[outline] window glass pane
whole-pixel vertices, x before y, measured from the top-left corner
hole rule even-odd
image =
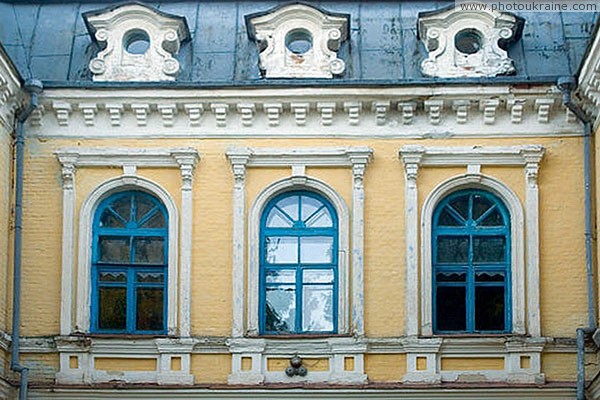
[[[323,205],[322,202],[314,198],[306,196],[302,196],[302,206],[301,219],[306,222],[309,217],[313,214]]]
[[[452,200],[449,204],[456,212],[464,218],[462,219],[468,220],[469,200],[469,195],[463,195],[465,196],[460,196]]]
[[[505,331],[505,322],[504,286],[484,286],[475,288],[475,329],[481,331]]]
[[[460,226],[464,225],[464,221],[459,221],[451,212],[450,213],[446,207],[440,214],[438,218],[438,226]]]
[[[280,200],[276,205],[283,210],[293,221],[299,220],[298,216],[298,212],[299,196],[290,196]]]
[[[505,262],[505,237],[473,237],[473,262],[477,263],[484,262]]]
[[[162,272],[139,272],[135,275],[137,275],[137,282],[142,283],[163,283],[164,281],[164,273]]]
[[[266,253],[265,260],[267,263],[276,264],[297,263],[298,259],[298,238],[294,237],[267,237],[265,240],[265,247]]]
[[[331,217],[330,213],[328,209],[324,207],[306,221],[306,227],[312,228],[329,227],[333,227],[333,221]]]
[[[99,308],[98,323],[99,329],[108,330],[126,330],[126,309],[127,305],[126,294],[126,288],[122,287],[99,287],[99,301],[98,310]]]
[[[144,264],[164,264],[164,243],[163,238],[137,238],[134,240],[135,252],[135,263]]]
[[[275,287],[266,287],[266,325],[265,330],[271,332],[289,333],[296,331],[295,320],[295,308],[296,298],[294,286],[279,286]]]
[[[266,272],[266,283],[295,283],[296,279],[295,278],[296,274],[296,270],[270,270]]]
[[[303,287],[302,326],[303,331],[308,332],[324,332],[333,331],[333,287],[329,285],[307,285]]]
[[[127,276],[125,272],[104,271],[99,273],[99,281],[102,282],[126,282],[127,280]]]
[[[504,226],[505,224],[504,219],[500,211],[496,208],[487,215],[479,224],[481,226]]]
[[[129,237],[122,238],[112,237],[99,237],[99,262],[122,263],[130,263],[130,254]]]
[[[462,272],[437,272],[436,277],[436,281],[439,282],[465,282],[466,280],[466,273]]]
[[[315,237],[301,237],[301,263],[331,263],[333,256],[333,237],[328,237],[317,236]]]
[[[140,222],[146,215],[147,213],[155,207],[155,205],[150,199],[150,198],[139,193],[137,193],[135,197],[136,213],[136,222]]]
[[[476,273],[476,282],[504,282],[504,272],[497,272],[493,271],[495,272],[480,272]]]
[[[162,228],[166,227],[165,219],[163,213],[159,210],[155,210],[150,218],[146,221],[139,227],[144,228]]]
[[[303,270],[303,283],[334,283],[334,274],[332,270]]]
[[[126,221],[130,221],[131,204],[131,200],[132,194],[126,194],[115,199],[110,205],[110,206],[122,219]]]
[[[143,331],[160,331],[164,329],[163,322],[164,317],[163,308],[164,295],[163,294],[163,288],[137,288],[137,302],[136,329]]]
[[[108,208],[104,210],[100,219],[100,227],[109,228],[125,228],[125,223],[118,217]]]
[[[293,223],[290,219],[283,214],[280,210],[276,208],[272,208],[267,217],[266,224],[267,227],[281,227],[283,228],[288,227],[292,227]]]
[[[466,331],[466,292],[465,287],[459,286],[451,286],[449,287],[437,287],[436,307],[437,315],[436,314],[437,330],[442,331]]]
[[[437,263],[464,263],[468,262],[469,244],[469,238],[465,236],[439,236],[437,239]]]
[[[479,219],[488,209],[494,205],[490,200],[483,196],[476,193],[473,197],[473,220]]]

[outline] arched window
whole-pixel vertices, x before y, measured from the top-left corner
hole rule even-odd
[[[433,215],[432,225],[433,263],[433,284],[434,290],[433,313],[434,333],[502,333],[511,331],[511,310],[510,219],[508,211],[502,201],[489,192],[480,190],[461,190],[446,197],[438,204]]]
[[[337,333],[338,281],[338,221],[333,207],[325,198],[312,192],[302,191],[294,191],[281,194],[268,202],[261,217],[260,238],[260,332],[266,334]]]
[[[100,333],[120,333],[159,334],[166,333],[168,240],[168,216],[164,206],[156,197],[141,191],[127,191],[112,195],[101,202],[94,215],[93,229],[91,314],[92,331]]]

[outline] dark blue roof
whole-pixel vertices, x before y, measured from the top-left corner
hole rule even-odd
[[[115,1],[32,1],[0,0],[0,41],[23,77],[36,77],[51,86],[56,85],[89,84],[92,79],[87,65],[99,50],[87,32],[82,13],[105,8]],[[419,83],[449,81],[423,77],[418,66],[427,53],[417,38],[417,17],[420,12],[438,10],[454,3],[453,1],[350,1],[319,1],[307,2],[330,12],[349,14],[351,34],[338,53],[346,63],[346,70],[343,75],[332,80],[318,81],[322,84]],[[287,2],[279,1],[262,1],[191,0],[187,1],[142,1],[147,5],[166,13],[186,17],[192,39],[182,45],[178,58],[183,69],[177,80],[179,85],[215,85],[306,84],[311,82],[299,79],[274,81],[262,78],[258,66],[258,55],[255,43],[248,38],[244,17],[249,14],[265,11]],[[596,13],[522,13],[525,23],[521,39],[509,47],[509,54],[515,62],[516,75],[491,79],[498,82],[550,82],[561,76],[576,74],[586,49],[597,18]],[[483,79],[462,79],[471,82]]]

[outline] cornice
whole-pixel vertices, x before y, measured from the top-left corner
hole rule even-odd
[[[524,88],[505,85],[481,86],[428,86],[373,88],[311,88],[225,89],[200,91],[164,89],[153,90],[109,89],[88,90],[80,89],[49,89],[43,93],[40,107],[32,116],[28,134],[33,136],[106,138],[141,137],[314,137],[380,137],[433,138],[458,137],[520,137],[546,135],[582,135],[581,128],[574,116],[561,103],[559,90],[550,84]]]
[[[583,63],[579,76],[577,94],[582,101],[582,106],[587,113],[596,119],[596,127],[600,118],[600,58],[600,34],[597,33],[591,46],[588,54]]]
[[[18,107],[20,94],[21,95],[19,75],[6,55],[3,51],[0,51],[0,125],[5,125],[8,131],[11,131],[15,113]]]

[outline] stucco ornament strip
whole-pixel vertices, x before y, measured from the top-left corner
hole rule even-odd
[[[427,58],[420,64],[424,75],[440,77],[469,77],[492,76],[514,73],[513,61],[509,58],[506,49],[508,44],[519,39],[523,22],[520,18],[508,13],[502,13],[481,8],[481,10],[464,10],[459,5],[444,10],[420,13],[418,24],[418,35],[429,53]]]
[[[40,107],[32,117],[28,135],[50,137],[122,138],[127,137],[271,137],[277,129],[277,135],[283,137],[363,137],[371,135],[400,138],[456,137],[467,138],[484,137],[579,136],[582,132],[560,101],[561,93],[553,84],[528,88],[505,86],[473,86],[370,88],[289,88],[284,91],[271,88],[196,90],[151,89],[48,89],[42,94]]]
[[[233,207],[233,308],[232,340],[229,347],[232,354],[232,373],[229,378],[229,383],[293,382],[299,380],[356,383],[364,382],[363,354],[367,347],[352,339],[330,338],[332,346],[319,353],[311,353],[313,358],[318,354],[329,359],[329,372],[309,374],[306,379],[288,377],[283,371],[271,372],[266,369],[268,357],[277,354],[281,356],[290,357],[313,342],[309,339],[291,339],[281,342],[269,342],[274,344],[265,349],[265,340],[258,337],[242,339],[244,335],[257,336],[259,332],[258,322],[259,274],[259,224],[261,212],[268,201],[274,196],[286,190],[301,189],[315,190],[331,201],[339,217],[338,333],[354,335],[361,338],[364,334],[363,261],[364,221],[364,175],[366,166],[372,156],[372,151],[369,147],[311,148],[243,148],[229,148],[227,155],[231,163],[234,176]],[[290,177],[271,183],[254,199],[248,214],[248,232],[246,237],[245,205],[246,201],[245,184],[247,168],[270,168],[291,167]],[[342,196],[327,183],[306,174],[306,167],[348,167],[352,169],[352,215]],[[345,370],[345,358],[352,358],[353,370]],[[249,359],[251,364],[250,370],[242,369],[242,359]],[[244,266],[247,243],[248,247],[248,268]],[[352,264],[350,264],[350,244],[351,242]]]
[[[336,56],[341,43],[347,39],[349,27],[349,15],[328,13],[314,7],[303,4],[291,4],[281,7],[277,7],[265,13],[256,13],[245,16],[249,39],[256,40],[259,52],[260,68],[267,78],[329,78],[343,73],[345,69],[345,62]]]
[[[132,3],[95,11],[82,14],[93,40],[99,43],[103,49],[90,62],[89,67],[95,81],[155,81],[174,80],[180,69],[179,63],[173,56],[179,52],[180,43],[190,38],[189,32],[185,18],[166,14],[138,3]]]

